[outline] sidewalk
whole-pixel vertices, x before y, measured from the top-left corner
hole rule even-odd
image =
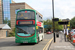
[[[50,47],[50,50],[75,50],[75,46],[74,46],[69,42],[65,42],[64,37],[64,36],[65,35],[61,34],[60,33],[59,38],[56,38],[56,43],[53,42]]]
[[[1,39],[7,39],[16,38],[14,37],[7,37],[3,38],[0,38]]]

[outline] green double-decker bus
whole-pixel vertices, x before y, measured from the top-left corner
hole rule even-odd
[[[15,31],[15,42],[18,43],[38,43],[38,42],[43,40],[44,36],[44,32],[43,23],[43,19],[35,10],[29,9],[22,9],[24,10],[19,10],[16,15],[16,19],[15,26],[16,30]]]

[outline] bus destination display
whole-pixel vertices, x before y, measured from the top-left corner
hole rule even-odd
[[[22,25],[27,24],[33,24],[33,22],[31,21],[22,21],[18,23]]]

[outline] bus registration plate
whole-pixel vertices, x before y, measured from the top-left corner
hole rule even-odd
[[[25,41],[25,42],[22,43],[29,43]]]

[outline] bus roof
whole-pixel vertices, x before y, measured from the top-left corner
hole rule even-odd
[[[42,17],[44,16],[42,15],[38,12],[36,10],[30,9],[23,9],[21,10],[20,11],[25,10],[31,10],[35,11]],[[19,11],[18,11],[18,12],[19,12]]]

